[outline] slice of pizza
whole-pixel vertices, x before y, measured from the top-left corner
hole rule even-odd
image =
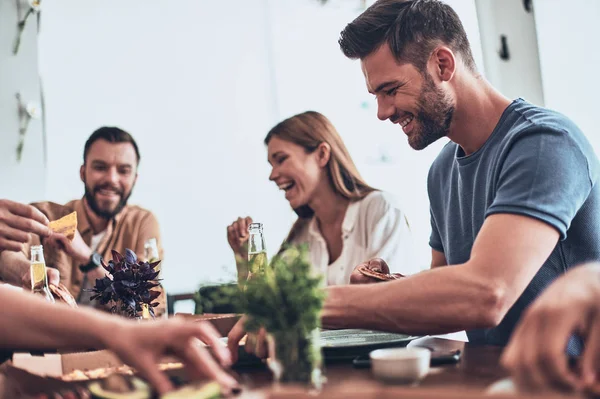
[[[66,236],[69,240],[73,240],[75,233],[77,229],[77,212],[73,212],[57,220],[53,221],[49,223],[49,228],[54,232],[62,234]]]
[[[49,284],[49,288],[52,294],[56,300],[64,302],[71,307],[76,308],[77,306],[77,302],[66,287],[60,282],[59,285]]]
[[[399,279],[404,277],[401,273],[393,273],[393,274],[378,272],[373,270],[369,268],[366,265],[358,267],[358,271],[365,276],[370,277],[379,281],[390,281]]]

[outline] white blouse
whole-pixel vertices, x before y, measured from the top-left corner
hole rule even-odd
[[[373,258],[383,258],[389,266],[391,272],[397,272],[408,275],[421,271],[413,261],[412,250],[412,237],[408,223],[404,213],[398,207],[390,194],[380,191],[374,191],[361,200],[349,203],[342,226],[343,247],[340,256],[330,265],[326,242],[320,232],[314,216],[310,221],[298,234],[292,242],[296,244],[309,244],[310,259],[315,269],[326,276],[327,285],[336,285],[349,284],[352,271],[358,264]]]

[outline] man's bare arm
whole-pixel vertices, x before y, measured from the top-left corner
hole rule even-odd
[[[443,252],[438,251],[434,249],[432,249],[432,260],[430,268],[433,269],[437,267],[443,266],[447,266],[447,261],[445,256]]]
[[[549,225],[534,218],[510,214],[496,214],[487,218],[474,244],[469,262],[459,265],[437,268],[396,281],[379,284],[356,286],[337,286],[328,288],[328,295],[323,313],[323,326],[327,328],[365,328],[421,334],[441,334],[467,329],[494,327],[498,324],[523,292],[550,254],[558,241],[559,232]]]

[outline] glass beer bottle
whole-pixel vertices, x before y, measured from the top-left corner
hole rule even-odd
[[[151,263],[155,262],[159,260],[159,254],[157,242],[156,238],[150,238],[144,242],[144,255],[146,262]],[[149,306],[146,304],[142,304],[142,319],[146,320],[153,319],[149,311]],[[161,263],[155,268],[159,272],[158,279],[162,278]]]
[[[145,242],[144,246],[145,258],[148,263],[152,263],[159,260],[159,253],[156,238],[150,238]],[[159,271],[158,279],[162,277],[161,268],[161,263],[157,267],[157,271]]]
[[[263,233],[263,227],[262,223],[251,223],[248,228],[249,233],[248,250],[248,279],[257,274],[263,274],[267,265],[267,257],[265,241]]]
[[[46,265],[43,253],[43,246],[41,245],[31,246],[30,274],[33,293],[43,296],[47,301],[53,303],[55,302],[54,298],[49,289],[48,285]]]

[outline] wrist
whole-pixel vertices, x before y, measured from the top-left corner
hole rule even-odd
[[[100,345],[99,349],[110,349],[124,337],[127,329],[129,327],[125,320],[117,316],[112,317],[102,317],[100,322],[98,328],[93,329],[94,333],[95,341]],[[115,339],[115,337],[119,337],[119,339]]]
[[[79,263],[84,265],[89,263],[93,254],[93,250],[92,252],[91,249],[88,248],[88,250],[84,252],[80,255],[79,262]]]
[[[87,273],[98,269],[101,265],[102,258],[100,254],[93,252],[79,267],[80,271],[84,273]]]

